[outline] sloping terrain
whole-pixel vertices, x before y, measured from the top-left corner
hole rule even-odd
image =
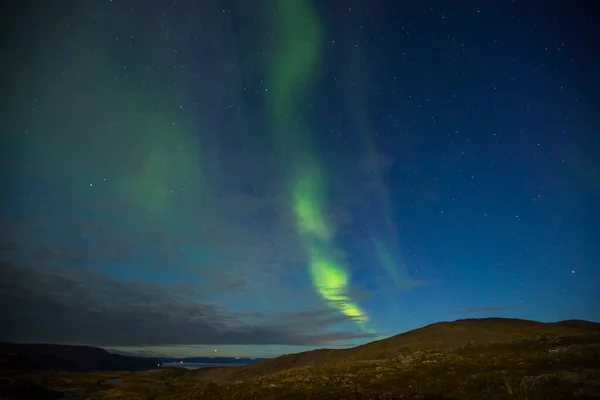
[[[568,321],[549,323],[508,319],[482,319],[438,323],[386,339],[345,350],[321,350],[283,356],[245,367],[213,368],[202,370],[187,370],[180,368],[161,368],[135,372],[99,372],[77,373],[41,371],[25,372],[27,365],[13,360],[22,371],[3,376],[0,385],[0,399],[47,399],[51,398],[133,400],[152,399],[156,400],[179,399],[183,400],[268,399],[323,399],[377,399],[381,400],[422,399],[600,399],[600,324],[586,321]]]
[[[225,369],[198,370],[199,378],[221,382],[259,377],[293,368],[337,362],[376,360],[390,359],[407,352],[456,349],[468,345],[482,345],[548,337],[565,337],[600,333],[600,323],[573,320],[550,323],[516,319],[494,318],[466,319],[451,322],[439,322],[385,339],[348,349],[325,349],[287,355],[231,370]]]
[[[591,334],[561,337],[549,336],[519,341],[477,345],[472,344],[449,350],[434,350],[406,352],[393,358],[373,360],[332,362],[288,369],[268,375],[219,383],[199,379],[200,373],[179,368],[156,369],[142,372],[118,373],[119,382],[113,385],[109,379],[115,377],[115,373],[99,372],[83,374],[58,373],[44,378],[41,382],[44,387],[53,389],[56,393],[73,394],[81,397],[63,397],[74,399],[85,399],[87,394],[99,399],[122,400],[232,400],[276,400],[340,400],[359,399],[370,400],[513,399],[517,400],[534,399],[600,399],[600,335]],[[35,396],[14,398],[44,399],[37,392]]]

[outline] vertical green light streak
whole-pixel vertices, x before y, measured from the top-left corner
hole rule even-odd
[[[305,174],[295,182],[293,194],[297,224],[300,235],[306,246],[309,256],[309,272],[315,289],[329,304],[356,321],[363,321],[367,319],[366,315],[348,296],[349,277],[345,267],[335,258],[334,249],[331,243],[332,235],[322,211],[322,201],[319,197],[321,190],[321,181],[319,177],[319,171],[315,168],[307,168]]]
[[[276,134],[276,142],[292,155],[293,172],[292,177],[292,199],[298,233],[306,248],[309,259],[309,272],[314,288],[328,304],[358,322],[361,327],[367,316],[349,297],[349,275],[343,263],[338,259],[333,242],[334,233],[324,214],[326,185],[324,179],[324,173],[320,167],[308,136],[300,133],[295,121],[299,121],[304,106],[310,94],[310,83],[318,65],[323,35],[316,13],[308,0],[291,1],[287,0],[275,0],[278,19],[281,23],[280,41],[274,57],[271,81],[271,108],[275,122]]]

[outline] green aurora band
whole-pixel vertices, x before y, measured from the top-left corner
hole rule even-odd
[[[293,163],[291,196],[296,217],[296,225],[298,233],[307,248],[310,275],[314,288],[328,304],[356,321],[362,329],[367,330],[363,323],[368,319],[366,314],[349,296],[349,274],[346,268],[336,255],[333,230],[323,213],[326,188],[325,175],[310,144],[308,135],[303,134],[289,121],[299,121],[300,108],[309,95],[309,83],[318,66],[323,38],[323,32],[317,16],[309,1],[275,0],[279,21],[284,21],[278,47],[272,67],[274,72],[271,77],[271,102],[275,120],[276,140],[279,144],[285,143],[291,154]]]
[[[190,112],[176,107],[176,96],[184,97],[181,92],[159,90],[158,79],[144,69],[130,71],[119,64],[114,54],[114,46],[101,28],[80,23],[69,23],[68,29],[60,24],[49,22],[40,28],[48,32],[50,46],[45,47],[34,42],[24,55],[35,54],[45,63],[29,63],[22,71],[27,91],[36,95],[38,106],[38,119],[24,122],[32,133],[26,137],[22,135],[14,137],[18,152],[55,184],[96,197],[100,195],[109,199],[123,199],[139,210],[167,222],[171,220],[181,188],[195,186],[204,181],[200,145],[195,133],[199,130],[194,118],[190,118]],[[167,54],[167,49],[157,45],[156,41],[152,53],[147,47],[135,48],[135,57],[141,65],[148,65],[142,61],[154,54]],[[117,32],[126,32],[128,20],[119,20],[112,25]],[[61,101],[55,100],[59,92]]]
[[[380,219],[383,223],[381,227],[383,234],[375,232],[372,227],[369,233],[372,240],[374,252],[381,266],[388,274],[397,287],[410,288],[414,283],[407,270],[400,250],[398,230],[394,220],[394,212],[388,188],[384,182],[382,160],[376,148],[374,141],[374,130],[368,118],[370,106],[368,99],[368,94],[371,86],[368,77],[372,75],[369,70],[369,60],[364,47],[345,49],[344,62],[348,67],[343,78],[347,83],[344,87],[345,93],[344,97],[361,139],[366,158],[370,163],[370,174],[372,181],[374,198],[377,203],[380,214]],[[355,14],[354,19],[348,22],[357,28],[367,23],[364,15]]]

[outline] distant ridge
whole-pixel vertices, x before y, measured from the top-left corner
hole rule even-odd
[[[232,369],[197,370],[197,374],[202,379],[218,381],[245,379],[272,374],[289,369],[303,366],[335,362],[373,360],[392,358],[400,354],[428,350],[448,350],[470,345],[478,345],[507,342],[553,336],[561,337],[600,333],[600,323],[580,320],[570,320],[548,323],[528,320],[504,318],[469,318],[435,323],[384,339],[375,341],[349,349],[324,349],[286,355],[251,365]]]
[[[573,319],[571,320],[567,320],[556,322],[556,324],[563,326],[567,326],[571,327],[578,328],[600,329],[600,323],[590,321]]]
[[[136,371],[156,368],[160,362],[159,359],[126,356],[110,353],[104,349],[88,346],[45,344],[34,344],[8,343],[0,343],[0,369],[5,370],[55,370],[75,372],[100,371]]]

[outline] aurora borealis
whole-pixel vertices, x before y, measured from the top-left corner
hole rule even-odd
[[[466,317],[502,316],[542,320],[599,319],[599,202],[597,93],[600,89],[591,50],[596,47],[586,12],[563,3],[535,13],[527,3],[447,6],[439,2],[268,0],[258,3],[239,1],[106,1],[65,1],[44,5],[28,2],[4,6],[3,36],[13,38],[2,44],[3,73],[2,166],[0,324],[8,326],[0,340],[86,344],[146,354],[203,355],[217,347],[222,356],[269,356],[315,348],[356,345],[442,320]]]
[[[296,226],[307,252],[310,275],[315,290],[332,306],[354,320],[363,321],[367,318],[366,314],[348,296],[349,283],[348,271],[335,256],[333,230],[323,211],[323,203],[327,198],[326,175],[311,147],[310,136],[305,130],[312,128],[298,123],[302,119],[303,106],[311,96],[306,90],[313,85],[312,78],[317,71],[322,38],[321,28],[310,3],[301,1],[292,3],[285,0],[279,0],[277,4],[278,16],[284,20],[280,43],[274,57],[272,91],[276,139],[290,156],[293,169],[290,173],[293,194],[292,199],[297,220]]]

